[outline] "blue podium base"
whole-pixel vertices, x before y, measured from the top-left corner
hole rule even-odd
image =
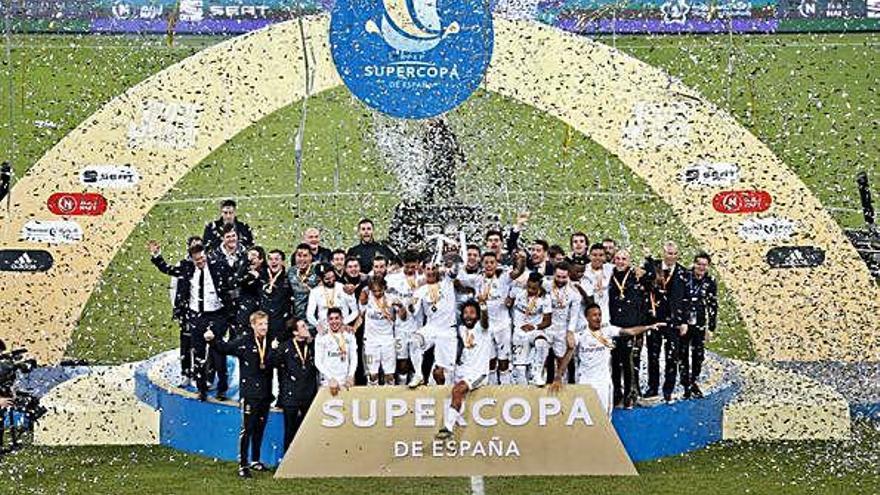
[[[238,437],[241,425],[241,413],[237,398],[237,369],[234,359],[228,360],[230,383],[227,401],[218,401],[211,396],[206,402],[198,402],[196,390],[190,386],[178,387],[179,365],[176,351],[169,351],[142,362],[135,371],[135,392],[139,399],[160,412],[160,444],[179,450],[224,460],[235,461],[238,457]],[[674,455],[702,448],[722,439],[722,421],[724,406],[737,395],[739,387],[732,364],[710,352],[707,357],[704,387],[705,398],[697,400],[682,400],[629,410],[614,409],[612,423],[632,460],[636,462]],[[277,465],[283,457],[283,413],[274,407],[270,413],[261,452],[261,461],[268,465]]]

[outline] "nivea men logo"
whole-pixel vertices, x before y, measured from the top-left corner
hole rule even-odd
[[[719,187],[730,186],[739,180],[740,176],[740,168],[737,164],[720,162],[697,162],[679,172],[679,180],[686,185],[700,186]]]
[[[44,250],[27,250],[9,249],[7,250],[0,250],[0,271],[27,272],[37,272],[49,270],[53,264],[53,258],[49,252]]]
[[[51,220],[53,221],[29,221],[23,226],[20,236],[22,240],[39,243],[58,244],[71,244],[81,241],[83,236],[83,230],[76,222],[60,220],[62,221]]]
[[[825,252],[820,248],[812,246],[784,246],[772,248],[768,251],[765,258],[768,264],[771,268],[809,268],[816,267],[824,263],[825,259]]]
[[[98,165],[83,168],[80,173],[80,181],[82,185],[101,188],[125,188],[132,187],[140,181],[141,177],[135,168],[128,166]]]
[[[787,241],[796,233],[797,227],[797,223],[787,218],[771,217],[766,218],[750,218],[743,221],[738,230],[738,235],[744,240],[748,242],[760,242]]]

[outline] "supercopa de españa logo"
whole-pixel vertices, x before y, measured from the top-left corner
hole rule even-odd
[[[418,119],[432,117],[453,109],[467,99],[478,87],[490,61],[493,45],[493,30],[489,3],[482,0],[337,0],[332,11],[330,34],[331,51],[337,70],[350,91],[370,107],[394,117]]]

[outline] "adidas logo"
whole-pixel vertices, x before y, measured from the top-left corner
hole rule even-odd
[[[10,269],[17,271],[33,271],[38,269],[38,264],[31,258],[27,252],[25,252],[10,264]]]

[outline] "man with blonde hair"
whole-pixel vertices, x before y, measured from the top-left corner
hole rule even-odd
[[[249,319],[253,334],[246,333],[235,339],[227,342],[217,339],[211,330],[204,333],[204,339],[219,353],[238,357],[240,380],[239,391],[242,415],[242,423],[239,439],[239,477],[250,478],[250,470],[264,471],[268,468],[260,462],[261,444],[267,421],[272,398],[271,389],[271,368],[269,358],[269,344],[268,339],[269,315],[262,311],[253,312]],[[253,462],[249,463],[249,451]]]

